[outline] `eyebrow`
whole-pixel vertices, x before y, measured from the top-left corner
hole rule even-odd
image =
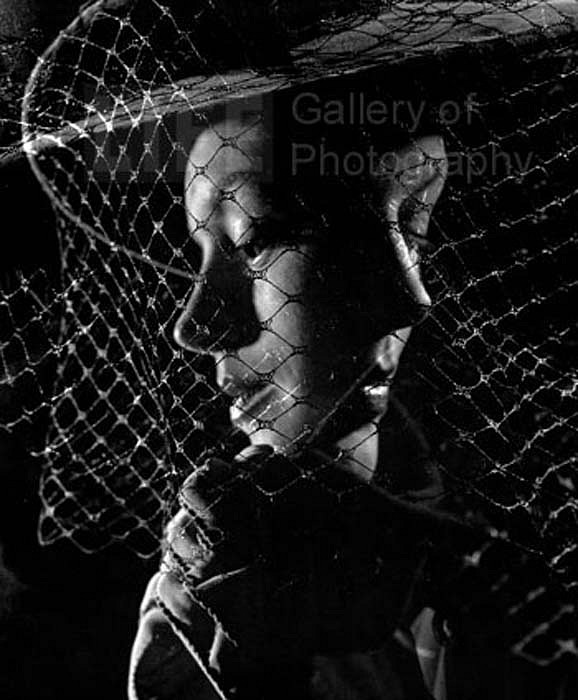
[[[223,178],[219,182],[219,187],[222,189],[230,187],[236,184],[239,180],[243,181],[239,184],[243,184],[248,181],[254,179],[257,174],[257,171],[245,170],[239,170],[230,173]]]
[[[264,181],[258,178],[259,171],[253,170],[239,170],[227,174],[218,184],[218,188],[223,192],[230,188],[233,192],[238,189],[243,185],[249,183],[256,186],[265,203],[274,211],[277,207],[286,208],[286,203],[283,198],[278,184],[270,181]]]

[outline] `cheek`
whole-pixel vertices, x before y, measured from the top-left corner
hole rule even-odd
[[[344,340],[343,327],[345,320],[336,300],[336,274],[313,246],[304,246],[297,249],[287,249],[277,253],[261,278],[254,281],[253,297],[256,314],[262,326],[290,346],[307,352],[313,356],[330,348],[338,352]]]
[[[273,260],[262,279],[255,280],[253,288],[254,308],[263,328],[258,342],[240,354],[253,366],[259,357],[259,372],[275,372],[275,382],[283,394],[304,401],[312,400],[318,406],[333,400],[343,392],[343,388],[356,377],[359,339],[346,330],[352,325],[347,319],[347,310],[337,302],[335,275],[328,271],[312,248],[303,250],[284,250]],[[309,410],[302,406],[300,412]]]
[[[290,441],[304,437],[314,431],[316,426],[325,414],[328,407],[322,403],[318,404],[308,402],[288,404],[273,422],[273,428],[256,428],[252,436],[254,442],[264,442],[283,447]]]
[[[253,301],[256,314],[263,328],[277,335],[288,344],[298,347],[306,344],[314,320],[312,316],[312,280],[315,274],[312,260],[305,251],[289,249],[281,250],[275,253],[272,260],[260,278],[256,279],[253,284]]]
[[[315,285],[319,286],[323,276],[320,272],[322,266],[318,254],[313,246],[301,246],[297,248],[279,248],[273,253],[266,267],[259,278],[255,282],[255,291],[258,296],[259,303],[265,303],[279,305],[292,298],[305,298]]]

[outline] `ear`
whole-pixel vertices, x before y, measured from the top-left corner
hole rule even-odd
[[[397,151],[381,158],[381,169],[377,181],[379,205],[388,225],[388,237],[396,262],[398,273],[401,277],[399,281],[406,293],[406,302],[413,304],[417,310],[413,322],[424,317],[431,304],[431,300],[421,280],[419,268],[419,249],[427,246],[427,234],[432,211],[443,189],[448,171],[448,161],[442,136],[433,135],[418,138]]]
[[[431,213],[443,189],[448,171],[448,161],[442,136],[434,135],[417,138],[399,150],[383,157],[381,161],[382,166],[380,188],[383,195],[382,205],[388,222],[400,224],[400,216],[413,235],[426,237]]]

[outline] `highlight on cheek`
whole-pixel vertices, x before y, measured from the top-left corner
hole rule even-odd
[[[228,281],[221,284],[229,290],[232,308],[244,308],[237,303],[244,278],[249,278],[245,300],[263,330],[248,343],[238,342],[234,352],[240,363],[224,372],[230,380],[233,375],[236,398],[231,411],[232,421],[254,440],[265,430],[277,433],[276,444],[287,446],[324,438],[320,426],[327,425],[333,441],[344,438],[366,421],[372,441],[375,437],[374,423],[386,408],[388,389],[385,385],[392,376],[379,378],[379,363],[374,359],[371,341],[360,345],[345,330],[354,326],[355,304],[350,304],[337,314],[331,292],[344,295],[335,285],[347,285],[347,275],[359,273],[346,265],[337,273],[333,255],[309,233],[306,246],[302,237],[292,234],[286,212],[273,204],[282,198],[271,195],[272,185],[268,185],[269,198],[263,199],[255,172],[239,185],[234,161],[216,159],[211,168],[211,177],[234,188],[219,199],[211,217],[214,235],[225,239],[225,257],[238,259],[242,264],[228,267]],[[408,248],[404,237],[392,225],[383,227],[381,234],[391,241],[391,284],[399,298],[384,295],[381,303],[371,302],[380,311],[366,323],[376,325],[368,335],[376,343],[382,336],[394,331],[403,305],[426,306],[430,303],[420,278],[414,251]],[[401,188],[386,187],[384,209],[397,212],[415,192],[426,199],[432,180],[418,168],[411,178],[404,180]],[[264,133],[227,123],[224,130],[241,132],[253,152],[260,153]],[[334,223],[333,244],[339,246],[351,237],[350,223],[343,220]],[[376,458],[371,449],[364,449],[367,470],[373,470]],[[359,241],[346,243],[352,250],[370,245],[359,231]],[[216,254],[210,258],[216,271],[227,263]],[[224,364],[228,360],[220,358],[218,345],[212,344],[206,348]],[[242,326],[244,318],[230,316],[230,324]],[[379,298],[381,292],[377,278],[371,294]],[[361,385],[371,374],[371,392]],[[358,415],[351,416],[351,405],[357,405]],[[306,198],[315,199],[315,190],[306,193]],[[434,202],[441,192],[436,182]],[[200,138],[201,150],[210,140]],[[232,348],[223,345],[222,351],[231,354]],[[405,323],[414,318],[408,310]],[[270,366],[272,357],[277,358],[276,366]],[[195,207],[195,196],[188,200]],[[426,231],[422,224],[421,235],[425,237]]]
[[[39,0],[20,2],[28,14],[17,36],[6,30],[18,0],[0,0],[1,177],[6,222],[16,221],[0,249],[0,481],[0,554],[5,553],[9,598],[1,599],[0,658],[8,661],[7,692],[59,698],[64,681],[79,698],[118,692],[119,668],[106,657],[128,658],[127,638],[137,621],[117,614],[152,570],[158,569],[145,594],[129,674],[129,700],[180,698],[314,700],[447,700],[500,699],[572,700],[578,652],[575,308],[575,174],[578,169],[578,3],[573,0],[406,2],[402,0],[194,0],[92,0],[63,31],[21,32],[46,14]],[[53,557],[20,550],[37,539],[46,545],[65,540],[54,561],[71,576],[43,576]],[[10,578],[20,565],[33,586],[25,596]],[[65,670],[70,637],[78,640],[78,664]],[[44,622],[65,619],[64,644]],[[40,57],[29,77],[17,55]],[[68,542],[83,550],[82,563],[67,556]],[[43,625],[17,634],[38,614]],[[83,556],[101,551],[94,568]],[[33,665],[51,673],[24,675]],[[140,555],[123,559],[122,546]]]

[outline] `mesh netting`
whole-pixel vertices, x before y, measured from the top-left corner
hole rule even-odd
[[[156,554],[181,481],[211,456],[230,460],[252,440],[271,442],[289,456],[321,443],[325,449],[344,424],[359,430],[365,410],[353,396],[376,368],[358,360],[376,329],[375,284],[383,285],[392,310],[381,334],[405,344],[407,327],[420,320],[402,287],[415,291],[419,248],[422,278],[434,303],[408,341],[379,432],[380,456],[373,482],[402,498],[429,508],[443,500],[452,516],[486,530],[502,546],[510,544],[526,587],[492,560],[492,546],[469,557],[497,571],[493,585],[513,617],[521,608],[541,610],[512,643],[518,652],[545,664],[575,650],[568,630],[576,611],[557,588],[576,589],[576,475],[575,258],[578,73],[575,2],[321,3],[312,8],[240,4],[236,11],[219,2],[186,4],[139,0],[127,3],[97,2],[61,33],[39,61],[29,83],[24,108],[24,146],[34,171],[57,213],[61,268],[6,279],[0,301],[2,427],[42,460],[40,537],[45,544],[67,537],[89,552],[121,540],[145,557]],[[250,176],[232,185],[219,181],[221,164],[248,157],[246,139],[251,131],[269,135],[261,166],[266,197],[260,210],[252,207]],[[426,167],[446,185],[436,205],[403,178]],[[379,197],[399,185],[400,218],[394,222]],[[172,337],[178,317],[191,310],[191,286],[196,306],[176,339],[198,351],[183,350]],[[245,393],[268,385],[275,395],[257,409]],[[417,143],[417,161],[386,160],[409,145]],[[357,451],[366,435],[341,450],[364,469]],[[311,388],[320,375],[332,389],[321,400]],[[221,239],[228,220],[239,235],[234,247]],[[286,214],[281,232],[268,224],[281,207]],[[227,275],[238,281],[233,296],[222,298]],[[445,495],[423,485],[440,475]],[[331,250],[325,267],[311,250]],[[265,299],[256,316],[245,299]],[[304,169],[293,173],[297,143]],[[418,144],[435,133],[433,151]],[[295,322],[313,330],[300,337]],[[377,152],[377,171],[366,159]],[[297,479],[307,474],[298,458]],[[217,255],[216,273],[206,260]],[[260,488],[274,502],[276,491]]]

